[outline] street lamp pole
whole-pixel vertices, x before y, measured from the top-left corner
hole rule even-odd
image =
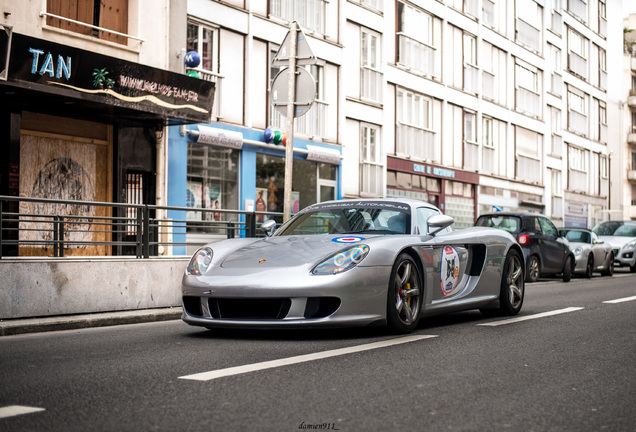
[[[285,164],[284,199],[284,210],[283,221],[287,221],[291,215],[291,200],[293,168],[293,149],[294,121],[295,115],[294,111],[296,84],[296,67],[297,35],[297,21],[292,21],[290,31],[290,46],[289,59],[288,82],[287,110],[286,123],[287,134],[286,141]]]

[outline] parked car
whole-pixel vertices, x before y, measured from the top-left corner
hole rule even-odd
[[[570,248],[574,255],[575,263],[573,271],[574,274],[583,274],[586,278],[591,278],[594,272],[600,272],[604,276],[612,276],[614,272],[614,253],[612,247],[607,243],[601,239],[593,232],[587,229],[573,228],[564,228],[560,230],[560,234],[568,240]]]
[[[592,231],[601,239],[608,243],[612,246],[614,253],[614,262],[616,266],[623,267],[628,267],[632,273],[636,273],[636,221],[605,221],[595,226]]]
[[[188,324],[210,328],[226,327],[297,328],[387,325],[396,333],[406,333],[414,330],[420,317],[471,309],[480,309],[486,314],[499,313],[513,316],[520,311],[524,297],[524,268],[521,248],[510,234],[495,229],[471,228],[454,231],[450,227],[454,220],[429,203],[405,199],[359,199],[321,202],[303,209],[276,230],[273,219],[261,225],[268,237],[231,239],[208,244],[193,255],[182,280],[183,320]]]
[[[535,213],[513,212],[498,212],[482,215],[476,220],[475,226],[498,228],[514,235],[522,249],[524,255],[526,272],[526,281],[534,282],[541,276],[547,277],[560,274],[563,281],[570,282],[574,261],[574,256],[568,245],[568,241],[560,235],[555,225],[545,216]]]

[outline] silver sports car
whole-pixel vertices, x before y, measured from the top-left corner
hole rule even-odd
[[[426,202],[404,199],[361,199],[323,202],[306,207],[276,230],[274,221],[267,221],[261,227],[268,235],[263,238],[229,239],[206,245],[193,255],[182,280],[183,320],[188,324],[208,327],[299,327],[388,325],[393,332],[406,333],[413,330],[421,317],[469,309],[480,309],[483,313],[513,315],[520,311],[524,298],[524,264],[520,247],[509,233],[498,229],[477,227],[454,231],[450,227],[454,220]]]
[[[565,228],[560,230],[560,234],[568,240],[570,250],[573,252],[575,259],[575,265],[572,272],[576,274],[581,274],[588,278],[592,278],[593,272],[599,271],[604,276],[612,276],[614,271],[614,253],[611,245],[598,238],[596,234],[590,230],[577,228]]]

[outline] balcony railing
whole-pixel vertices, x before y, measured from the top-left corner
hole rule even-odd
[[[379,71],[370,68],[364,67],[361,70],[361,96],[362,98],[377,102],[382,103],[383,97],[382,87],[383,83],[383,74]]]
[[[436,48],[416,40],[402,33],[398,33],[398,58],[399,63],[427,75],[434,77],[440,76],[438,72],[439,66],[435,61]]]
[[[537,52],[541,52],[541,34],[540,30],[528,24],[522,20],[518,19],[516,21],[516,41],[521,43],[525,45],[533,50]]]
[[[464,169],[469,170],[477,171],[479,168],[479,146],[478,144],[465,141],[464,144]]]
[[[553,11],[551,15],[551,24],[550,29],[557,34],[560,35],[562,34],[563,20],[563,18],[561,14],[555,11]]]
[[[489,72],[484,70],[482,74],[482,94],[483,98],[494,101],[496,100],[495,96],[495,76]]]
[[[478,75],[479,71],[477,67],[469,64],[464,64],[464,90],[471,93],[477,93],[478,89]]]
[[[213,105],[213,109],[212,116],[217,118],[217,119],[222,117],[221,113],[222,113],[221,105],[222,97],[223,85],[222,85],[224,77],[220,75],[207,70],[187,68],[188,71],[193,70],[199,73],[201,79],[206,81],[215,83],[215,91]]]
[[[518,87],[516,90],[516,109],[522,112],[527,113],[536,117],[541,117],[541,100],[540,95],[524,88]]]
[[[582,57],[578,54],[574,52],[570,52],[568,56],[568,66],[570,71],[575,74],[581,77],[586,78],[588,77],[588,63],[586,59]]]
[[[537,159],[532,158],[520,155],[517,155],[517,172],[516,177],[521,180],[537,183],[541,183],[541,161]]]
[[[498,161],[496,157],[496,153],[495,149],[490,147],[484,146],[483,149],[483,160],[482,158],[483,171],[484,173],[493,174],[498,174],[497,165],[498,167]]]
[[[384,166],[365,162],[361,163],[361,193],[380,196],[384,193],[383,184]]]
[[[563,198],[554,196],[552,198],[552,210],[551,214],[553,218],[557,218],[559,219],[563,218]]]
[[[173,255],[172,251],[181,246],[185,253],[186,247],[195,248],[215,240],[238,237],[255,237],[259,234],[256,228],[257,219],[267,217],[282,221],[282,213],[223,210],[207,208],[175,207],[150,205],[0,196],[0,257],[17,256],[61,257],[68,256],[108,256],[131,255],[141,258],[160,255],[162,251],[167,255]],[[193,212],[201,213],[201,220],[190,220],[186,215]],[[159,216],[167,214],[172,217]]]
[[[271,14],[289,21],[297,21],[301,26],[323,34],[325,33],[326,0],[270,0],[270,6]]]
[[[398,123],[396,145],[396,153],[421,160],[428,160],[437,162],[434,149],[435,141],[435,133],[429,130],[404,124]]]
[[[573,110],[568,110],[568,129],[573,132],[584,135],[588,135],[588,117]]]
[[[562,87],[563,79],[561,75],[557,73],[552,73],[551,80],[551,92],[556,95],[561,95],[562,93]]]
[[[329,106],[325,102],[315,101],[312,106],[303,116],[294,118],[294,130],[299,133],[311,136],[326,138],[328,133],[327,126],[327,116]],[[269,111],[271,112],[270,121],[272,127],[283,130],[286,129],[286,117],[277,111],[272,104]]]
[[[569,12],[574,15],[583,21],[587,21],[586,17],[587,15],[587,5],[584,1],[580,0],[567,0],[568,13]]]
[[[579,171],[572,169],[568,169],[568,188],[570,191],[588,193],[588,177],[586,172]]]

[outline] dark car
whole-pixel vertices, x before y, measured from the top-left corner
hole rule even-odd
[[[540,276],[553,276],[561,273],[564,282],[570,281],[574,262],[574,257],[565,238],[560,236],[559,230],[547,217],[534,213],[510,212],[499,212],[481,215],[477,220],[475,226],[492,227],[504,230],[512,234],[517,240],[523,251],[526,265],[526,281],[532,282],[537,280]]]

